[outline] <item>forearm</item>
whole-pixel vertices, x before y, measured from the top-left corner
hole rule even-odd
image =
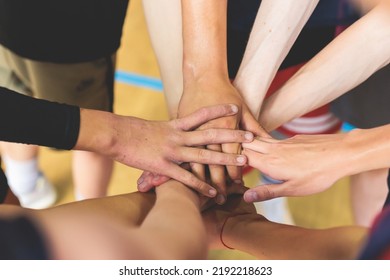
[[[210,78],[221,78],[228,80],[227,62],[226,55],[226,26],[227,0],[218,1],[202,0],[196,1],[186,0],[182,0],[183,28],[183,45],[184,51],[183,64],[184,86],[190,85],[195,82],[200,83],[207,83]]]
[[[390,55],[390,10],[387,4],[383,3],[375,8],[341,34],[323,50],[309,62],[278,91],[264,102],[259,121],[269,131],[294,118],[298,117],[331,101],[362,82],[379,69],[389,63]]]
[[[138,259],[142,252],[138,252],[133,248],[136,248],[138,235],[133,233],[138,230],[139,226],[153,205],[155,200],[155,194],[148,194],[133,193],[129,194],[81,201],[62,205],[42,210],[38,210],[24,209],[20,207],[7,205],[1,205],[0,218],[14,218],[20,216],[27,216],[37,227],[39,231],[44,237],[47,252],[50,258],[59,259],[126,259],[133,258]],[[144,241],[137,244],[143,244]]]
[[[144,136],[144,130],[147,125],[148,121],[134,117],[128,116],[122,116],[107,112],[97,110],[81,109],[80,118],[80,130],[78,140],[73,150],[82,150],[94,152],[104,155],[117,161],[133,167],[139,168],[139,163],[138,159],[131,158],[128,155],[135,152],[135,150],[139,148],[138,145],[141,145],[140,137]]]
[[[390,167],[390,125],[383,126],[371,129],[357,129],[348,133],[346,145],[344,150],[349,151],[347,164],[345,168],[346,175],[358,174],[358,173],[366,171]]]
[[[181,0],[143,0],[143,6],[147,25],[154,52],[156,56],[164,88],[164,93],[166,97],[169,113],[171,118],[176,118],[178,105],[183,91],[183,76],[182,72],[183,58],[182,16],[181,11]]]
[[[274,0],[263,0],[254,24],[245,53],[234,83],[244,97],[252,112],[257,117],[259,114],[262,101],[277,71],[317,4],[319,0],[302,0],[296,1]]]
[[[85,217],[98,217],[103,220],[109,221],[124,226],[132,228],[140,225],[155,203],[155,193],[146,193],[132,192],[134,193],[124,194],[95,199],[84,200],[65,204],[34,212],[45,220],[61,220],[61,218],[66,216],[73,217],[81,215]]]
[[[298,227],[274,223],[266,220],[258,215],[250,214],[233,217],[229,219],[225,227],[223,235],[224,242],[229,246],[234,248],[251,254],[260,259],[352,259],[356,258],[366,234],[367,230],[360,227],[343,227],[331,229],[317,230]]]
[[[73,149],[78,150],[93,151],[91,152],[105,153],[112,148],[114,144],[115,136],[115,116],[111,113],[102,111],[85,109],[81,109],[80,114],[80,127],[78,139],[76,144]]]
[[[156,204],[143,223],[141,229],[145,235],[150,237],[148,246],[152,248],[159,247],[159,250],[154,250],[154,258],[159,259],[199,259],[207,257],[207,246],[205,230],[200,216],[199,201],[198,195],[179,182],[171,180],[157,188],[157,197]]]
[[[57,207],[39,211],[36,211],[32,217],[44,235],[51,258],[62,259],[138,259],[142,252],[138,252],[136,244],[143,244],[137,240],[139,225],[152,207],[154,202],[154,194],[145,194],[133,193],[131,194],[88,200],[62,205]]]

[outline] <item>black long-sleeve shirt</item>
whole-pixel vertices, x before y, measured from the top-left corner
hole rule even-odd
[[[78,137],[80,121],[80,111],[79,107],[37,99],[25,96],[4,88],[0,87],[0,140],[4,141],[39,145],[69,150],[73,148],[76,143]]]
[[[116,52],[120,45],[123,25],[129,0],[69,0],[65,1],[51,0],[0,0],[0,43],[13,52],[23,57],[35,60],[57,63],[79,63],[97,59],[108,56]]]

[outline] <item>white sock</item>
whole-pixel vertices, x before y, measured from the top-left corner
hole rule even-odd
[[[35,188],[36,182],[40,174],[38,166],[38,159],[34,158],[30,160],[22,161],[14,160],[7,156],[3,156],[2,158],[4,162],[6,169],[5,173],[9,184],[11,189],[17,196],[32,192]]]

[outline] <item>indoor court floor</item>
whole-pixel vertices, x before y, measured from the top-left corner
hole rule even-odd
[[[150,44],[144,19],[141,0],[131,0],[123,32],[122,45],[117,57],[117,72],[115,100],[115,112],[122,115],[130,115],[146,119],[161,120],[166,120],[168,117],[156,60]],[[337,182],[334,187],[323,193],[303,198],[289,198],[288,202],[295,224],[310,228],[320,228],[351,224],[352,220],[350,206],[348,184],[347,178]],[[42,148],[40,160],[42,169],[57,189],[59,195],[58,204],[74,200],[71,172],[71,152],[65,151],[58,151]],[[136,181],[142,171],[116,163],[109,190],[110,195],[136,191]],[[236,251],[221,250],[210,252],[209,259],[253,259],[249,255]],[[247,187],[252,187],[256,185],[259,175],[255,170],[244,177]]]

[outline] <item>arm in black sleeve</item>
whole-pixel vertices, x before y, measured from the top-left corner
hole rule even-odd
[[[75,146],[79,134],[80,122],[80,108],[75,106],[66,105],[33,98],[19,94],[5,88],[0,87],[0,140],[9,142],[33,144],[61,149],[70,150]]]

